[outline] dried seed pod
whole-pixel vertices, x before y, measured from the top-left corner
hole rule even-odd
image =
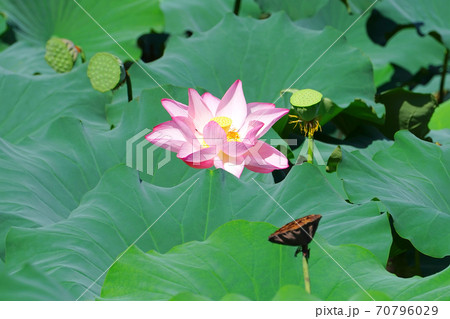
[[[307,246],[311,242],[314,235],[318,227],[319,222],[322,216],[317,214],[313,214],[315,215],[310,215],[300,218],[285,225],[269,236],[268,240],[273,243],[292,246]]]

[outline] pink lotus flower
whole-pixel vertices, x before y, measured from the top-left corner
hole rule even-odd
[[[150,142],[161,147],[177,153],[177,157],[190,166],[196,168],[209,168],[213,166],[226,170],[239,178],[245,166],[251,171],[263,173],[269,173],[276,169],[288,168],[287,158],[275,148],[257,139],[265,134],[276,121],[290,111],[286,109],[276,108],[274,104],[268,103],[253,103],[247,104],[243,93],[241,80],[237,80],[228,90],[221,100],[209,93],[200,96],[196,90],[189,89],[189,106],[167,98],[162,100],[162,105],[171,116],[172,120],[158,125],[145,138]]]

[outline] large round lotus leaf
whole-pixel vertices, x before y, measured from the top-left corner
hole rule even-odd
[[[346,107],[357,98],[372,103],[375,92],[371,62],[358,50],[348,45],[343,41],[339,41],[325,54],[317,60],[340,35],[338,31],[328,27],[321,32],[295,26],[285,14],[275,14],[265,20],[258,20],[227,15],[221,23],[204,33],[195,34],[188,39],[174,38],[169,44],[162,58],[147,65],[151,75],[161,84],[169,84],[187,87],[201,87],[215,95],[221,97],[229,86],[238,78],[244,82],[244,89],[247,101],[272,102],[277,101],[279,105],[289,107],[289,101],[285,104],[279,100],[280,91],[291,86],[296,89],[309,88],[319,91],[342,107]],[[153,82],[139,67],[132,67],[131,77],[140,85],[149,85]]]
[[[0,300],[5,301],[32,301],[65,300],[70,300],[70,295],[67,290],[44,274],[44,273],[29,265],[26,265],[18,271],[11,273],[5,268],[0,267],[0,280],[2,284],[0,287]]]
[[[53,37],[46,42],[46,48],[45,59],[50,66],[56,71],[61,73],[69,72],[73,68],[74,62],[73,55],[70,51],[68,46],[68,42],[67,42],[62,39]]]
[[[383,60],[399,66],[403,68],[412,74],[416,74],[422,68],[427,69],[428,67],[441,65],[444,59],[445,53],[445,47],[434,39],[430,35],[420,36],[416,30],[412,29],[404,29],[394,35],[389,41],[385,47],[373,53],[373,57],[379,65]],[[417,54],[410,54],[413,52]]]
[[[0,139],[0,168],[3,173],[0,177],[0,193],[7,194],[8,200],[0,202],[0,219],[2,223],[0,230],[0,238],[4,238],[11,226],[34,227],[49,225],[67,218],[72,210],[77,207],[85,193],[95,187],[104,172],[110,167],[120,162],[115,151],[118,147],[111,148],[112,139],[115,134],[103,135],[101,131],[97,131],[82,125],[78,119],[63,118],[54,122],[37,137],[27,138],[17,145],[12,144]],[[0,241],[0,256],[4,255],[4,241]]]
[[[437,74],[427,83],[422,85],[418,85],[413,88],[413,91],[419,93],[439,94],[441,82],[442,79],[441,74]],[[445,91],[450,92],[450,81],[446,80],[444,84],[444,89]]]
[[[450,129],[450,100],[447,100],[447,101],[439,105],[435,110],[428,124],[428,126],[431,130]]]
[[[123,65],[120,59],[109,53],[103,52],[95,54],[90,60],[88,67],[87,74],[92,84],[93,88],[101,92],[106,92],[111,90],[115,88],[123,79],[123,74],[125,73]]]
[[[283,11],[294,21],[298,19],[310,17],[314,16],[322,7],[326,5],[329,0],[302,1],[294,0],[272,1],[274,0],[255,0],[260,6],[263,12],[272,13]]]
[[[178,185],[198,171],[182,163],[173,152],[169,154],[170,161],[161,167],[157,165],[167,157],[165,150],[155,147],[148,143],[141,132],[148,127],[152,127],[171,118],[159,102],[164,96],[164,92],[159,89],[145,90],[138,101],[120,103],[116,106],[124,110],[122,119],[114,130],[110,130],[101,112],[106,101],[99,93],[95,93],[90,86],[75,82],[76,91],[70,97],[86,98],[95,105],[85,102],[84,107],[71,107],[73,100],[66,98],[59,111],[79,118],[61,118],[56,120],[52,117],[45,117],[36,122],[41,128],[36,130],[32,125],[36,119],[32,117],[27,120],[17,117],[16,121],[24,124],[23,134],[30,133],[30,137],[20,136],[21,130],[8,137],[8,127],[5,122],[4,140],[0,139],[0,169],[3,173],[0,177],[0,193],[7,194],[9,200],[0,202],[0,219],[2,223],[0,230],[0,239],[5,237],[11,226],[34,227],[49,225],[67,218],[72,210],[78,206],[84,194],[93,188],[107,169],[121,163],[128,162],[127,151],[129,156],[130,166],[137,168],[138,143],[145,142],[142,162],[146,164],[142,169],[141,177],[152,184],[168,187]],[[177,100],[187,103],[187,89],[165,87]],[[271,174],[243,174],[242,178],[268,178],[272,178]],[[50,114],[53,109],[52,103],[40,106],[43,113]],[[147,164],[148,148],[152,150],[153,166]],[[14,104],[17,111],[25,109],[28,105],[24,99],[24,104]],[[4,256],[4,241],[0,240],[0,257]],[[86,82],[86,77],[78,76],[78,70],[73,72],[76,78]],[[18,82],[10,82],[16,85],[24,78],[12,76]],[[87,119],[86,113],[90,115],[91,124]],[[152,109],[147,105],[160,105]],[[39,80],[35,85],[44,86]],[[16,146],[6,140],[17,142]],[[9,86],[4,86],[5,90],[10,90]],[[15,117],[10,117],[11,125]],[[134,136],[139,137],[133,141]]]
[[[381,132],[388,138],[393,138],[395,133],[399,130],[405,129],[411,131],[412,133],[420,138],[424,138],[429,130],[427,125],[431,118],[436,106],[436,98],[430,94],[423,94],[411,92],[401,88],[396,88],[384,92],[378,96],[378,100],[386,106],[386,112],[385,123],[379,126]]]
[[[163,15],[159,8],[158,0],[67,0],[0,0],[0,7],[8,14],[8,18],[18,27],[18,35],[21,39],[43,46],[48,39],[53,36],[69,39],[84,49],[88,59],[97,52],[106,51],[113,53],[123,59],[129,59],[128,53],[134,58],[139,58],[140,52],[135,40],[141,35],[148,32],[152,29],[156,31],[162,31],[163,21]],[[126,53],[117,45],[115,40],[122,46]],[[105,32],[109,33],[113,40]]]
[[[83,65],[71,72],[64,74],[54,74],[50,75],[33,77],[15,74],[0,71],[0,96],[2,97],[1,108],[2,115],[0,119],[0,138],[13,143],[19,142],[39,130],[43,129],[49,124],[60,117],[69,116],[75,116],[86,124],[104,126],[104,106],[110,98],[93,90],[86,75],[87,66]]]
[[[170,33],[181,33],[186,31],[197,32],[205,31],[211,28],[221,21],[224,15],[233,12],[235,0],[220,0],[208,1],[206,6],[204,0],[161,0],[161,10],[163,11],[165,23],[164,30]],[[257,18],[260,14],[260,10],[257,4],[252,0],[242,0],[239,15],[242,16],[251,16]]]
[[[446,146],[450,145],[450,127],[449,129],[431,130],[427,136],[431,138],[433,142],[436,142],[442,145]]]
[[[374,68],[375,76],[379,77],[378,81],[382,83],[387,82],[392,74],[387,66],[393,63],[405,69],[414,74],[422,68],[427,68],[431,65],[438,65],[442,63],[445,49],[443,45],[439,43],[430,36],[420,36],[415,29],[408,29],[402,30],[390,38],[388,42],[384,47],[374,43],[368,35],[367,24],[371,14],[371,10],[361,17],[359,14],[350,14],[347,9],[341,1],[329,1],[314,17],[298,20],[295,24],[306,27],[321,30],[326,26],[331,26],[343,32],[346,31],[344,36],[350,44],[360,49],[369,56]],[[373,2],[372,0],[363,7],[364,12]],[[372,8],[377,8],[381,1]],[[415,51],[418,54],[410,54]],[[383,71],[387,73],[383,77]],[[358,1],[360,5],[364,2]]]
[[[393,20],[399,24],[416,24],[423,33],[436,32],[441,38],[445,46],[450,49],[450,30],[449,7],[448,0],[383,0],[377,5],[377,9],[385,16]]]
[[[304,289],[298,287],[303,293],[287,296],[278,290],[286,285],[302,284],[301,259],[292,257],[293,248],[271,244],[265,238],[277,228],[265,223],[254,223],[239,220],[230,222],[217,229],[208,239],[202,242],[191,242],[175,247],[165,255],[152,251],[146,254],[134,246],[108,271],[102,291],[102,298],[117,300],[166,300],[177,294],[188,292],[206,296],[214,300],[219,300],[226,295],[238,296],[230,299],[241,300],[245,297],[251,300],[270,300],[274,298],[288,300],[304,300]],[[311,245],[310,272],[312,299],[317,298],[324,300],[403,300],[427,298],[426,300],[447,300],[450,296],[450,291],[446,288],[450,282],[450,267],[435,276],[424,278],[416,277],[408,279],[399,278],[389,272],[366,250],[356,245],[346,246],[331,246],[319,236]]]
[[[65,117],[56,120],[50,115],[36,122],[41,128],[36,130],[32,125],[36,119],[32,117],[27,120],[19,117],[10,117],[11,125],[16,121],[24,125],[23,130],[18,130],[15,135],[6,135],[11,131],[5,122],[4,131],[0,131],[4,138],[0,140],[0,169],[3,173],[0,177],[0,193],[8,195],[8,201],[0,201],[0,219],[2,223],[0,230],[0,257],[4,255],[4,239],[11,226],[22,227],[37,227],[49,225],[67,218],[72,210],[76,208],[85,194],[96,186],[106,170],[118,164],[128,162],[126,154],[129,144],[130,166],[136,167],[136,153],[139,143],[145,141],[144,135],[139,135],[145,128],[154,126],[171,118],[160,104],[160,100],[164,97],[164,92],[159,89],[145,90],[139,101],[125,102],[117,105],[124,110],[121,121],[114,130],[110,130],[100,110],[95,111],[95,105],[102,109],[106,101],[100,93],[94,91],[88,83],[82,85],[78,82],[74,82],[77,89],[71,96],[83,97],[96,104],[85,103],[85,107],[71,107],[72,99],[65,99],[66,105],[60,105],[62,114],[78,117],[78,119]],[[171,187],[179,184],[198,171],[182,163],[174,153],[170,154],[170,161],[161,168],[157,164],[167,156],[165,150],[154,147],[152,153],[154,161],[153,166],[145,165],[145,172],[154,171],[146,180],[156,185]],[[177,100],[187,103],[187,89],[165,87]],[[40,108],[47,116],[54,109],[52,99],[48,105],[44,103]],[[25,98],[23,106],[21,102],[14,105],[20,115],[28,105]],[[88,125],[85,108],[89,110],[91,121],[97,120],[96,125]],[[10,76],[18,81],[9,82],[17,86],[24,78],[16,76]],[[77,69],[73,74],[87,83],[87,78],[79,75]],[[134,141],[126,142],[135,136],[141,137]],[[151,108],[145,106],[155,104],[161,107]],[[43,83],[39,81],[35,84],[42,88]],[[151,144],[147,142],[145,148],[151,148]],[[100,114],[93,118],[93,111]],[[31,85],[30,93],[35,91]],[[11,87],[3,86],[7,91]],[[143,155],[148,155],[144,150]],[[30,136],[26,137],[28,131]]]
[[[416,248],[425,254],[439,258],[450,255],[450,234],[447,230],[450,226],[450,198],[447,193],[450,186],[449,172],[450,168],[450,149],[447,145],[441,146],[420,140],[407,131],[399,131],[395,136],[395,142],[392,147],[378,152],[371,158],[361,156],[359,150],[351,153],[343,151],[342,160],[337,169],[338,176],[343,180],[345,189],[351,202],[363,203],[376,198],[386,206],[394,221],[394,226],[400,236],[409,239]]]
[[[349,204],[330,185],[318,169],[310,165],[296,166],[282,183],[272,185],[260,184],[264,191],[252,180],[244,182],[220,170],[203,170],[176,187],[163,188],[140,182],[138,174],[134,169],[118,166],[107,171],[94,189],[86,193],[80,204],[67,219],[39,229],[23,229],[13,228],[8,232],[6,250],[9,264],[18,267],[32,258],[32,263],[38,265],[51,277],[70,289],[75,299],[92,285],[83,297],[89,299],[99,294],[103,278],[95,281],[122,251],[135,240],[165,211],[164,215],[138,241],[138,246],[145,251],[152,249],[165,253],[175,245],[194,240],[204,240],[217,228],[230,220],[241,219],[256,221],[264,220],[279,226],[286,224],[290,219],[265,192],[277,199],[292,216],[299,217],[309,214],[319,213],[323,215],[318,233],[334,244],[357,244],[370,250],[381,263],[386,263],[392,239],[387,214],[380,214],[377,204],[357,205]],[[52,270],[59,264],[57,272]],[[289,254],[294,254],[295,246]],[[371,237],[365,236],[370,231]]]
[[[41,74],[48,74],[55,75],[55,70],[45,61],[44,57],[46,53],[45,47],[41,45],[34,45],[24,41],[17,41],[0,52],[0,67],[6,70],[26,75]]]

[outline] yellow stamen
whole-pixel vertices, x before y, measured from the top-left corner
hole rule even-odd
[[[218,116],[220,117],[215,117],[210,121],[214,121],[219,124],[226,133],[227,135],[227,141],[241,141],[239,134],[236,130],[232,129],[230,130],[232,122],[230,118],[222,116]]]
[[[232,122],[232,121],[230,118],[222,116],[218,116],[220,117],[215,117],[210,121],[214,121],[220,125],[224,130],[226,133],[230,129]]]
[[[296,115],[289,115],[290,118],[295,118],[295,120],[293,120],[289,121],[289,124],[294,124],[295,122],[294,129],[295,129],[297,125],[299,125],[300,131],[306,136],[312,137],[316,131],[320,130],[321,132],[321,127],[319,121],[315,119],[311,121],[303,121]]]
[[[238,132],[233,131],[229,131],[227,134],[227,141],[240,141],[240,137],[238,133]]]

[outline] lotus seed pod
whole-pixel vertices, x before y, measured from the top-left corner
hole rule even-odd
[[[319,116],[319,112],[320,106],[322,102],[322,94],[316,90],[308,89],[301,89],[303,90],[298,90],[293,93],[290,99],[291,104],[297,112],[301,120],[306,121],[311,121]]]
[[[123,64],[119,58],[109,53],[102,52],[96,54],[90,59],[88,67],[87,74],[90,79],[93,88],[101,92],[106,92],[112,90],[122,84],[126,76],[126,72]]]
[[[72,69],[75,62],[77,58],[79,52],[77,47],[70,40],[53,37],[47,41],[46,48],[45,60],[54,70],[60,73],[64,73],[68,72]]]

